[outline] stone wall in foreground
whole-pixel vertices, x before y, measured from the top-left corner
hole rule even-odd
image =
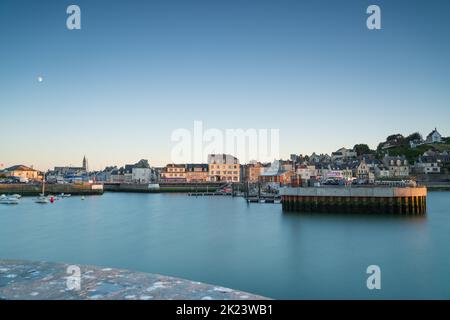
[[[95,267],[97,266],[59,264],[44,262],[37,262],[14,260],[0,260],[0,299],[13,300],[129,300],[245,300],[260,300],[268,298],[227,288],[166,276],[118,269]]]

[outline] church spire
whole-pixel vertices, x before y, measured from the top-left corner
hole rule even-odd
[[[87,160],[85,155],[83,158],[83,168],[86,172],[87,170]]]

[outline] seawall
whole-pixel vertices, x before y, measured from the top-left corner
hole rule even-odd
[[[104,190],[108,192],[125,192],[148,193],[173,192],[189,193],[190,192],[214,192],[218,190],[223,184],[217,183],[204,183],[200,184],[182,183],[159,183],[159,189],[152,189],[148,187],[148,184],[138,184],[116,183],[104,183]]]
[[[99,184],[81,183],[83,184],[45,184],[45,194],[47,195],[52,194],[57,195],[62,193],[76,195],[100,195],[104,193],[103,185]],[[19,194],[23,196],[36,196],[42,194],[42,184],[0,184],[0,195],[3,194],[9,195],[14,194]]]

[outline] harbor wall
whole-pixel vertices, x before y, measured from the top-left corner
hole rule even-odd
[[[325,187],[303,188],[291,188],[288,187],[280,189],[280,193],[282,197],[283,211],[312,212],[347,213],[380,213],[421,215],[426,213],[426,205],[427,189],[423,187],[408,188],[384,187]]]
[[[47,195],[52,194],[57,195],[62,193],[76,195],[100,195],[104,193],[103,185],[99,184],[83,183],[78,184],[45,184],[45,194]],[[36,196],[42,194],[42,184],[0,184],[0,194],[4,194],[8,195],[15,194],[19,194],[23,196]]]
[[[223,184],[217,183],[191,184],[189,183],[160,183],[160,189],[149,189],[147,184],[137,184],[115,183],[104,183],[104,190],[108,192],[124,192],[147,193],[176,192],[186,193],[195,192],[214,192],[221,188]]]
[[[432,173],[434,174],[420,174],[416,175],[416,181],[418,185],[423,186],[428,188],[428,190],[438,191],[440,190],[445,191],[450,190],[450,174],[442,173],[436,174]]]

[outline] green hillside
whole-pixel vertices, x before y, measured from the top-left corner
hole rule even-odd
[[[386,150],[390,156],[400,156],[404,155],[411,164],[420,156],[425,152],[431,149],[431,150],[446,151],[450,152],[450,143],[444,143],[442,144],[429,144],[421,145],[413,149],[408,146],[401,146],[390,148]]]

